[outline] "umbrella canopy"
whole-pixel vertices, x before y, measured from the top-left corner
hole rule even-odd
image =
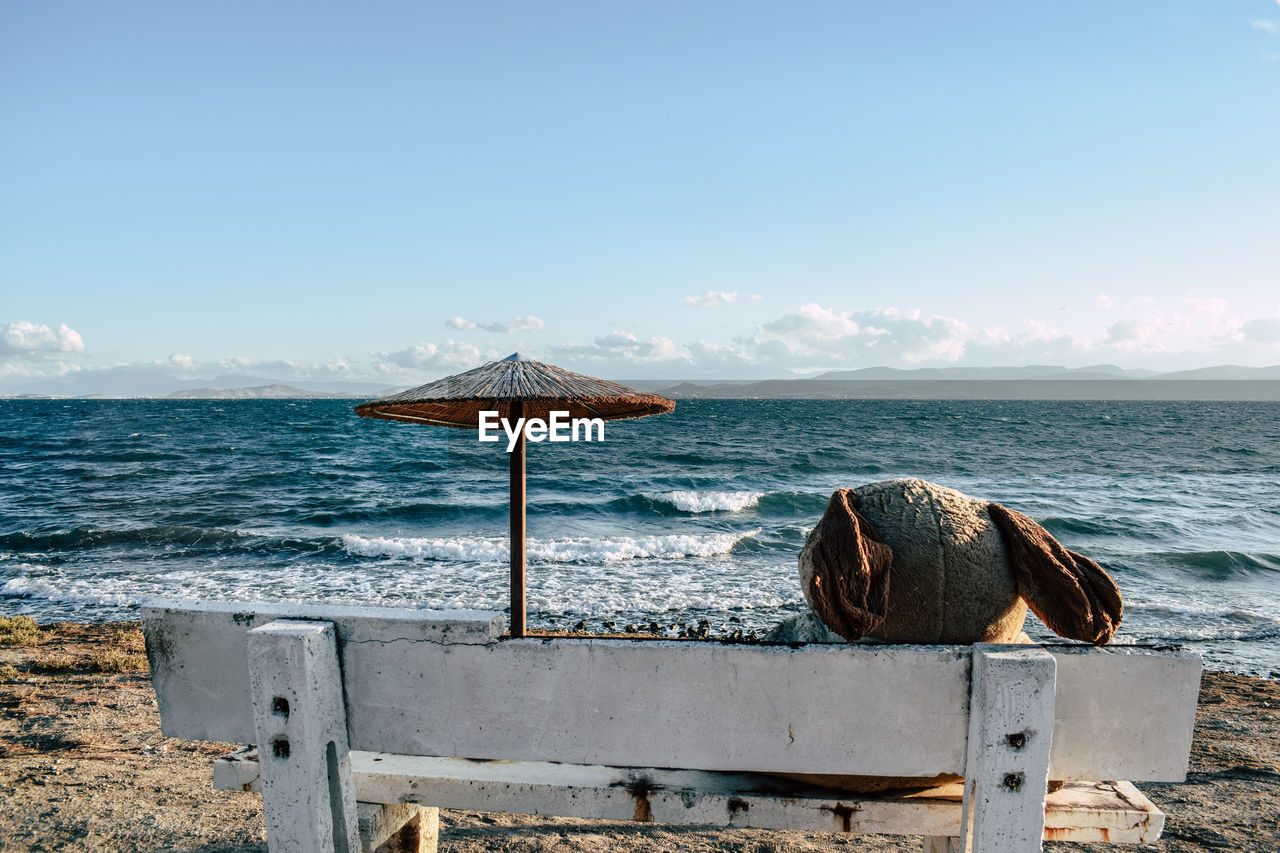
[[[510,417],[512,403],[522,401],[524,417],[547,419],[551,411],[568,411],[571,417],[601,418],[607,420],[639,417],[673,411],[675,403],[669,399],[525,358],[516,353],[501,360],[384,398],[359,405],[355,410],[361,416],[462,428],[477,428],[480,411],[497,411],[500,417]]]
[[[458,428],[478,428],[481,411],[495,411],[514,426],[518,418],[549,420],[551,411],[568,412],[570,418],[624,419],[671,412],[676,402],[628,387],[523,358],[517,352],[504,359],[385,398],[360,404],[354,409],[359,416]],[[524,435],[522,431],[510,453],[511,521],[511,635],[517,637],[525,634],[525,486]]]

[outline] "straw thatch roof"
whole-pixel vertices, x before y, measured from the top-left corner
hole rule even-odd
[[[674,401],[615,383],[572,372],[549,364],[527,360],[514,353],[507,358],[381,399],[359,404],[355,409],[360,416],[464,428],[477,428],[480,410],[498,411],[500,417],[509,417],[512,401],[524,401],[524,417],[548,419],[550,411],[568,411],[571,417],[599,418],[611,420],[666,413],[675,409]]]

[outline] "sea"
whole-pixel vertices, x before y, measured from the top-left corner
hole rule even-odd
[[[1069,548],[1099,561],[1116,579],[1126,602],[1117,644],[1180,644],[1201,652],[1210,668],[1278,677],[1280,662],[1280,402],[690,400],[668,415],[607,423],[603,442],[528,444],[528,609],[531,628],[601,630],[654,627],[664,634],[757,635],[805,608],[797,575],[797,555],[834,489],[901,477],[921,477],[1029,514]],[[346,602],[429,608],[506,609],[508,602],[508,459],[504,444],[479,443],[476,432],[361,419],[349,400],[9,400],[0,401],[0,614],[51,620],[110,621],[136,619],[138,603],[151,597]],[[1038,641],[1054,637],[1030,614],[1027,631]]]

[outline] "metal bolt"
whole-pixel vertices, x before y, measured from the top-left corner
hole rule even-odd
[[[290,742],[285,738],[278,738],[272,742],[272,750],[275,757],[281,759],[287,759],[290,755]]]
[[[1005,775],[1003,783],[1004,787],[1011,792],[1015,792],[1019,791],[1023,784],[1024,780],[1024,774],[1020,773],[1010,773]]]
[[[290,704],[287,698],[277,696],[272,698],[272,713],[279,716],[288,717],[290,710]]]
[[[1025,732],[1019,732],[1006,735],[1006,740],[1009,746],[1015,750],[1020,750],[1026,745],[1027,735]]]

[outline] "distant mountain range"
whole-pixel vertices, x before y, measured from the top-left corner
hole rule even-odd
[[[881,367],[827,372],[806,378],[755,380],[622,380],[626,385],[676,398],[790,398],[1037,399],[1280,399],[1280,365],[1260,368],[1227,365],[1173,372],[1126,369],[1113,365],[1096,365],[1079,368],[1039,365],[1013,367],[959,367],[904,369]],[[229,374],[210,379],[181,379],[159,370],[122,367],[80,373],[69,379],[34,382],[0,391],[7,396],[102,397],[160,397],[234,399],[320,398],[333,397],[369,398],[384,396],[400,389],[373,382],[309,381],[299,385],[264,376]]]
[[[1114,365],[1103,364],[1079,368],[1068,368],[1060,366],[1032,365],[1016,367],[963,367],[904,369],[881,367],[823,373],[811,378],[815,380],[855,380],[860,381],[883,380],[1026,380],[1030,381],[1049,380],[1141,380],[1148,379],[1173,380],[1280,380],[1280,366],[1256,368],[1225,365],[1186,371],[1168,372],[1121,368]]]
[[[167,398],[206,399],[288,399],[311,398],[351,398],[360,399],[369,396],[347,392],[323,392],[305,389],[294,386],[276,383],[269,385],[245,388],[223,388],[207,387],[177,391],[167,395]]]
[[[332,396],[378,397],[397,390],[383,383],[332,381],[309,381],[301,386],[283,382],[277,378],[243,374],[228,374],[209,379],[182,379],[160,370],[119,367],[104,370],[84,371],[64,380],[48,380],[26,383],[13,388],[5,388],[2,393],[11,396],[50,396],[76,398],[103,397],[164,397],[175,396],[216,398],[291,397],[316,398]],[[258,395],[242,393],[247,389],[263,391]],[[288,393],[279,393],[263,389],[288,389]]]
[[[1080,368],[1040,365],[1012,367],[961,367],[906,369],[880,367],[823,373],[811,378],[723,382],[711,380],[636,383],[637,388],[677,399],[1012,399],[1036,400],[1280,400],[1280,366],[1256,368],[1227,365],[1167,373],[1119,368],[1114,365],[1097,365]]]
[[[1133,400],[1280,401],[1280,381],[1269,379],[1246,380],[1164,379],[1064,379],[1055,380],[976,380],[954,379],[862,380],[772,380],[743,384],[705,384],[683,383],[653,392],[674,399],[906,399],[929,400]]]

